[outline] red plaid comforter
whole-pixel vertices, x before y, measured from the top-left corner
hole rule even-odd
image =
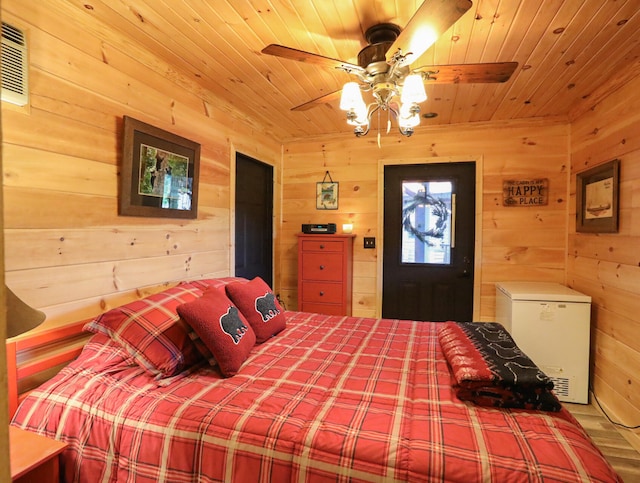
[[[436,324],[287,312],[287,329],[262,345],[256,346],[240,372],[232,378],[222,379],[215,368],[201,366],[172,378],[156,381],[136,365],[105,336],[95,335],[77,360],[27,398],[20,407],[12,424],[66,441],[71,445],[62,455],[61,468],[66,481],[204,482],[215,481],[310,482],[331,481],[528,482],[619,481],[614,472],[566,410],[556,413],[478,407],[458,400],[451,386],[453,377],[439,347]]]

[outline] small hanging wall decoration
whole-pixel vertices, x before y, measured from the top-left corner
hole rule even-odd
[[[338,210],[338,182],[334,182],[331,177],[329,171],[326,171],[325,175],[322,181],[316,183],[316,210]]]

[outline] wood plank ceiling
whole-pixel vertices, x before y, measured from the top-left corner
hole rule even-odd
[[[53,3],[98,35],[106,45],[123,50],[163,75],[172,75],[182,88],[197,89],[206,100],[221,100],[235,115],[264,128],[282,141],[351,130],[336,100],[303,112],[292,112],[291,108],[341,88],[351,77],[344,72],[261,54],[267,44],[276,43],[357,64],[357,53],[365,46],[364,33],[371,26],[385,21],[405,26],[421,4],[421,0],[66,0]],[[640,0],[475,0],[472,7],[411,66],[514,61],[519,64],[512,78],[504,84],[427,84],[428,99],[422,106],[422,112],[436,112],[438,117],[423,120],[422,126],[480,121],[549,117],[567,117],[574,105],[594,93],[600,85],[631,64],[637,64],[640,56]],[[153,53],[157,59],[143,55],[145,51]]]

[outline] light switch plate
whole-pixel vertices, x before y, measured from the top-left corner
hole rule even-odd
[[[375,247],[375,237],[364,237],[364,248],[367,249],[374,249]]]

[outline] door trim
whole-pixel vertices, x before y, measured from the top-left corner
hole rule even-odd
[[[382,311],[383,266],[384,230],[384,170],[386,166],[417,164],[451,163],[462,162],[475,162],[476,177],[475,233],[474,256],[473,316],[474,321],[480,320],[481,274],[482,233],[483,193],[483,155],[467,155],[463,156],[428,157],[401,159],[378,159],[378,210],[377,233],[378,240],[377,245],[376,270],[377,277],[376,290],[376,317],[381,317]]]
[[[237,150],[231,141],[229,144],[230,157],[229,182],[229,230],[228,234],[229,240],[229,249],[228,256],[229,260],[228,273],[228,277],[235,273],[235,251],[236,247],[235,238],[235,220],[236,212],[235,208],[236,198],[236,164]]]

